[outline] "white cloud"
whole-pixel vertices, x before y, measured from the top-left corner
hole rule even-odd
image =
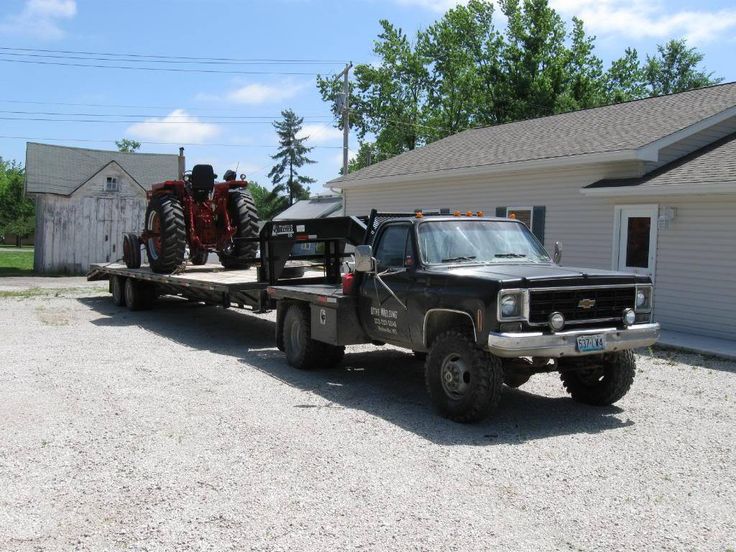
[[[43,39],[60,39],[66,34],[60,26],[60,20],[71,19],[77,14],[76,0],[27,0],[22,10],[19,14],[8,16],[0,25],[0,32],[7,34],[16,34],[29,35]]]
[[[303,125],[302,130],[298,135],[299,138],[309,137],[308,143],[324,143],[342,139],[343,133],[341,130],[326,124],[316,123],[318,124],[307,124]]]
[[[260,83],[252,83],[241,87],[228,93],[225,98],[234,103],[253,105],[267,103],[277,103],[296,96],[306,85],[302,83],[284,82],[276,85],[272,85]]]
[[[639,39],[646,38],[653,38],[657,39],[682,36],[693,42],[704,42],[716,39],[725,32],[736,28],[736,9],[721,9],[717,10],[695,9],[668,11],[668,4],[660,0],[552,0],[551,5],[563,15],[580,17],[590,32],[601,36],[608,35],[616,35]]]
[[[141,123],[137,123],[129,127],[125,132],[136,138],[153,141],[187,143],[200,143],[219,134],[220,128],[216,125],[199,121],[196,117],[189,115],[184,109],[176,109],[164,118],[150,118]]]

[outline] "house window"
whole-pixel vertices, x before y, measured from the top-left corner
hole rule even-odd
[[[530,229],[534,228],[533,227],[533,208],[529,207],[520,207],[516,208],[512,207],[507,207],[506,217],[513,218],[522,222]]]
[[[117,177],[113,177],[107,176],[104,189],[105,192],[120,192],[120,183]]]

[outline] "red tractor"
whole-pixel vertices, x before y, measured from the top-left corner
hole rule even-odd
[[[247,268],[255,259],[258,248],[258,218],[256,209],[243,174],[238,181],[233,171],[226,171],[224,182],[215,184],[216,176],[211,165],[196,165],[183,181],[168,181],[154,185],[147,195],[149,201],[145,217],[145,228],[141,236],[131,233],[125,234],[123,247],[124,261],[129,268],[139,268],[141,263],[141,244],[145,245],[151,269],[158,273],[171,273],[180,269],[185,263],[187,246],[189,251],[189,261],[194,265],[205,265],[210,251],[217,252],[221,264],[227,268]]]

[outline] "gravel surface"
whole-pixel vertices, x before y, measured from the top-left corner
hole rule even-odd
[[[435,416],[423,386],[422,365],[405,352],[393,348],[353,347],[339,369],[306,373],[290,369],[273,344],[272,318],[166,300],[155,311],[134,313],[113,306],[101,285],[84,287],[62,278],[42,293],[0,295],[0,550],[348,550],[733,550],[736,546],[736,410],[736,363],[663,351],[638,356],[640,369],[632,391],[616,406],[600,409],[579,405],[567,398],[555,374],[536,376],[520,390],[505,390],[498,414],[480,425],[462,426]]]

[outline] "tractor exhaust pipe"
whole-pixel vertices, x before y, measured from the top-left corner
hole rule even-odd
[[[185,166],[184,147],[179,147],[178,166],[178,180],[180,181],[184,180]]]

